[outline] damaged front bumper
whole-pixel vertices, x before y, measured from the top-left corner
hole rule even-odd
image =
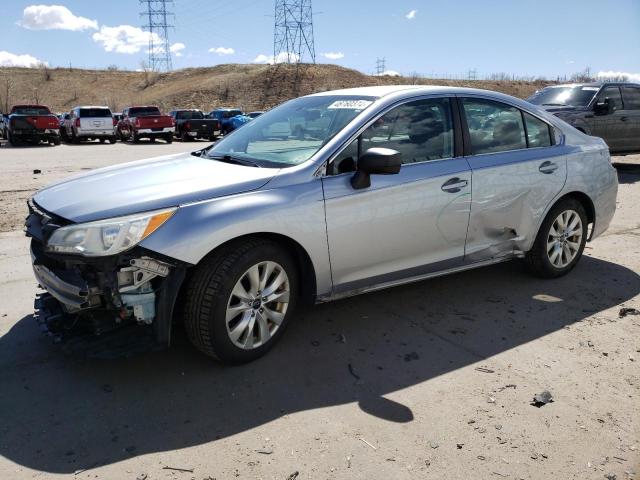
[[[178,294],[186,273],[187,265],[137,247],[118,255],[98,258],[86,258],[81,256],[49,253],[45,251],[46,240],[55,229],[63,225],[65,221],[42,211],[30,201],[30,213],[26,223],[26,233],[31,239],[31,256],[34,274],[39,285],[46,292],[37,296],[35,303],[35,317],[43,330],[56,341],[71,345],[74,351],[81,350],[89,356],[123,356],[136,351],[168,346],[170,342],[173,314]]]

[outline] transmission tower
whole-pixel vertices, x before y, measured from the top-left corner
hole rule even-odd
[[[313,26],[313,16],[311,0],[275,0],[274,53],[274,62],[301,63],[308,57],[311,63],[316,63]]]
[[[173,17],[175,20],[175,14],[167,10],[167,4],[173,5],[173,0],[139,0],[139,3],[147,8],[140,13],[141,17],[146,17],[147,23],[143,26],[149,33],[149,46],[148,50],[149,60],[149,68],[153,71],[168,71],[172,70],[172,63],[168,33],[168,29],[174,26],[168,23],[168,17]]]
[[[386,58],[377,58],[376,63],[376,75],[379,75],[377,76],[383,75],[386,70]]]

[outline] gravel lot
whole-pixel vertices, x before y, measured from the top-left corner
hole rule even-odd
[[[607,234],[588,245],[583,260],[569,276],[548,282],[530,277],[517,261],[332,303],[305,310],[269,356],[243,367],[225,368],[194,352],[180,332],[170,351],[109,362],[84,362],[65,356],[40,334],[31,315],[36,286],[31,272],[26,240],[21,232],[26,200],[36,188],[83,170],[146,157],[195,149],[194,144],[158,144],[0,148],[0,283],[3,301],[0,307],[0,478],[159,479],[419,479],[569,479],[640,478],[640,315],[619,316],[622,307],[640,308],[640,155],[615,158],[620,164],[619,209]],[[533,395],[549,389],[555,401],[540,408],[530,405]]]

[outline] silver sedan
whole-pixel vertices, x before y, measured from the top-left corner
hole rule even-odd
[[[226,363],[248,362],[262,355],[281,337],[300,300],[322,302],[522,257],[534,275],[551,278],[566,274],[578,263],[586,243],[606,231],[616,209],[617,177],[604,141],[585,135],[550,114],[516,98],[489,91],[446,87],[384,86],[326,92],[291,100],[264,114],[208,148],[189,154],[168,156],[103,169],[45,188],[32,198],[27,223],[35,274],[45,292],[37,301],[39,321],[61,341],[73,336],[75,331],[144,338],[168,346],[173,322],[184,322],[191,341],[201,351]]]

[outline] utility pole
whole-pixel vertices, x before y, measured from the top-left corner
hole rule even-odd
[[[316,63],[312,4],[312,0],[275,0],[274,46],[273,51],[274,63],[302,63],[307,57],[311,63]]]
[[[168,17],[172,17],[175,21],[175,14],[167,10],[167,4],[173,4],[173,0],[139,0],[140,4],[147,7],[140,14],[141,17],[146,17],[146,24],[142,26],[149,34],[149,45],[148,49],[149,61],[149,67],[151,71],[168,71],[172,70],[172,61],[168,33],[168,29],[174,26],[168,22]]]
[[[475,69],[470,69],[469,71],[468,69],[467,79],[470,80],[476,80],[477,78],[477,70]]]
[[[376,75],[379,75],[377,76],[383,75],[386,70],[386,58],[377,58],[376,63]]]

